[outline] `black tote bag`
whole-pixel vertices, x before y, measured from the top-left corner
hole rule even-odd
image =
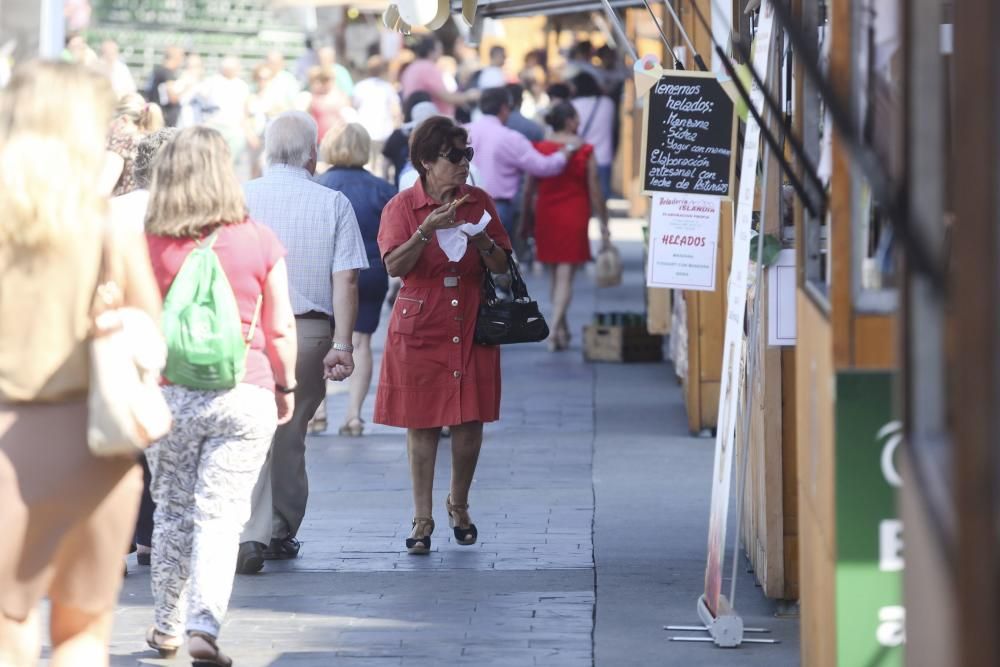
[[[478,314],[474,338],[476,344],[490,346],[544,341],[549,335],[549,329],[535,301],[531,300],[528,294],[526,285],[512,257],[508,252],[507,260],[511,278],[512,301],[506,301],[499,298],[496,293],[496,287],[490,271],[485,265],[482,289],[482,299]]]

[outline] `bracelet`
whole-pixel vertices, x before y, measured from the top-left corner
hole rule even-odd
[[[430,237],[425,234],[419,225],[416,230],[416,233],[422,242],[427,243],[431,241]]]
[[[497,247],[496,241],[491,239],[491,244],[489,248],[485,250],[479,249],[480,254],[484,256],[491,256]]]
[[[285,394],[285,395],[294,393],[297,389],[297,384],[290,387],[286,387],[280,384],[276,384],[275,389],[278,393]]]
[[[354,350],[354,345],[350,344],[333,341],[332,344],[332,349],[337,351],[350,352],[352,353]]]

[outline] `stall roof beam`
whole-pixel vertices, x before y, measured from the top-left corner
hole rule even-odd
[[[479,2],[477,8],[477,14],[483,17],[497,19],[510,17],[543,15],[548,16],[572,13],[603,11],[603,3],[599,0],[488,0]],[[609,0],[611,5],[616,9],[622,9],[632,7],[642,7],[642,0]],[[452,5],[456,12],[461,12],[461,0],[453,0]]]

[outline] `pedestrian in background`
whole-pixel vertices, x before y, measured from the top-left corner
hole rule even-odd
[[[238,537],[250,513],[250,495],[263,465],[276,425],[290,419],[294,409],[294,396],[275,389],[293,384],[296,355],[295,324],[288,296],[288,281],[282,245],[268,228],[250,220],[225,140],[219,132],[203,126],[182,130],[155,161],[146,225],[148,246],[160,292],[166,295],[191,252],[208,244],[215,254],[235,298],[246,343],[245,373],[233,388],[208,390],[173,384],[165,387],[165,396],[175,419],[170,433],[146,451],[152,476],[151,493],[156,504],[151,573],[155,619],[146,636],[147,643],[165,657],[177,652],[187,634],[188,652],[198,665],[231,665],[216,643],[232,591]]]
[[[130,94],[121,98],[115,110],[115,117],[111,124],[108,138],[107,157],[101,176],[101,191],[116,196],[128,193],[135,189],[134,164],[139,142],[147,134],[163,127],[164,121],[160,108],[156,105],[145,101],[143,97],[137,94]]]
[[[176,82],[181,74],[181,69],[185,61],[185,55],[184,50],[177,46],[168,46],[165,51],[162,63],[155,66],[151,74],[149,82],[143,94],[148,102],[159,104],[162,109],[166,125],[174,127],[178,126],[181,109],[181,91]]]
[[[379,326],[382,306],[388,290],[388,276],[382,262],[377,240],[381,215],[386,204],[397,193],[393,186],[365,170],[364,165],[371,151],[369,134],[361,124],[353,123],[340,129],[329,132],[323,140],[321,147],[322,158],[331,168],[315,180],[321,184],[346,196],[356,214],[367,255],[369,268],[361,271],[358,286],[358,313],[352,340],[355,369],[350,379],[348,409],[338,434],[357,437],[363,434],[364,421],[361,417],[363,405],[370,388],[373,372],[372,335]]]
[[[485,191],[465,185],[473,152],[469,146],[467,132],[447,117],[432,117],[418,127],[411,140],[411,157],[421,177],[414,186],[394,196],[383,212],[378,242],[389,275],[403,278],[403,286],[392,310],[376,398],[374,422],[407,429],[407,445],[413,484],[414,516],[406,546],[409,554],[429,554],[435,524],[432,511],[433,481],[436,457],[442,426],[451,426],[452,478],[446,506],[456,541],[464,546],[476,543],[478,531],[469,514],[468,497],[482,443],[483,424],[499,419],[500,393],[500,348],[473,344],[484,267],[496,274],[506,272],[510,242],[491,199]],[[465,222],[479,222],[485,212],[490,219],[485,231],[467,239],[465,252],[458,261],[451,261],[439,245],[438,230],[450,230]]]
[[[592,214],[600,220],[603,248],[610,244],[607,206],[601,190],[594,147],[584,143],[572,156],[565,170],[559,175],[547,178],[527,177],[524,189],[524,225],[527,235],[533,234],[535,241],[535,259],[549,267],[553,311],[550,324],[549,350],[554,351],[567,349],[571,338],[567,315],[572,298],[573,282],[577,269],[591,259],[588,229]],[[554,154],[565,146],[579,142],[580,117],[570,102],[561,102],[548,113],[547,121],[554,132],[549,139],[536,144],[536,148],[544,154]]]
[[[443,115],[454,118],[457,106],[474,103],[479,99],[479,90],[474,89],[463,92],[451,91],[445,81],[445,76],[436,61],[444,54],[440,41],[433,35],[423,36],[413,48],[416,58],[413,62],[409,64],[400,76],[401,94],[404,100],[420,90],[427,93]]]
[[[598,168],[598,174],[602,193],[606,201],[611,195],[611,177],[614,154],[614,139],[613,135],[615,114],[615,106],[613,101],[605,95],[597,79],[587,72],[581,72],[572,78],[573,96],[572,102],[581,120],[579,134],[583,141],[593,146]]]
[[[50,603],[51,666],[66,667],[106,665],[113,614],[122,580],[122,560],[134,525],[141,487],[141,474],[133,458],[94,457],[87,445],[89,365],[89,336],[92,304],[100,272],[103,244],[108,243],[108,256],[123,268],[116,280],[123,289],[125,304],[159,318],[160,302],[142,235],[106,223],[106,202],[98,183],[114,100],[108,80],[80,66],[61,63],[33,63],[17,68],[8,86],[0,92],[0,296],[0,520],[6,539],[0,554],[0,665],[37,665],[40,649],[38,604],[46,596]],[[66,100],[72,100],[72,113],[67,113]]]
[[[367,63],[367,77],[356,85],[352,96],[354,105],[358,112],[358,120],[364,127],[370,138],[371,154],[368,163],[370,169],[375,173],[386,178],[388,177],[388,169],[381,157],[383,146],[393,131],[403,121],[399,95],[393,86],[386,80],[387,66],[384,60],[378,56],[371,56]]]
[[[483,113],[482,117],[468,126],[469,142],[475,150],[474,162],[482,174],[483,180],[481,187],[492,197],[504,227],[510,236],[514,229],[514,199],[517,195],[522,175],[527,174],[539,177],[553,176],[562,172],[577,145],[568,144],[555,153],[544,155],[534,148],[529,140],[516,131],[505,126],[512,109],[512,101],[506,88],[493,88],[483,92],[480,107]]]
[[[403,104],[404,124],[391,133],[382,149],[382,154],[391,164],[394,170],[393,181],[398,189],[402,173],[409,160],[409,138],[416,124],[413,119],[413,110],[419,103],[432,101],[429,93],[420,90],[405,98]]]
[[[100,50],[100,57],[96,64],[97,69],[108,78],[115,94],[119,99],[125,95],[137,92],[136,83],[127,65],[121,60],[119,45],[113,40],[108,39],[102,42]]]
[[[313,181],[317,158],[317,127],[311,116],[294,110],[281,115],[269,125],[264,141],[269,166],[264,176],[244,185],[250,216],[271,228],[286,248],[293,311],[295,315],[299,354],[294,377],[276,389],[295,396],[296,408],[291,420],[276,431],[270,454],[254,489],[251,518],[241,537],[238,572],[251,573],[261,570],[264,560],[297,558],[300,544],[296,537],[307,509],[308,489],[305,460],[305,443],[308,422],[326,396],[326,379],[341,381],[350,376],[354,369],[352,340],[358,305],[358,272],[368,266],[367,255],[355,213],[347,197]],[[335,322],[331,343],[331,316]]]

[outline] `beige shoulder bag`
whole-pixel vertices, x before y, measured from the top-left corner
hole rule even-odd
[[[88,404],[88,446],[94,455],[103,457],[136,455],[170,431],[172,417],[159,385],[160,373],[166,361],[166,348],[159,326],[148,314],[141,310],[124,306],[124,291],[120,272],[115,271],[116,255],[112,247],[112,233],[109,229],[103,241],[100,271],[92,305],[92,327],[90,343],[90,374]]]

